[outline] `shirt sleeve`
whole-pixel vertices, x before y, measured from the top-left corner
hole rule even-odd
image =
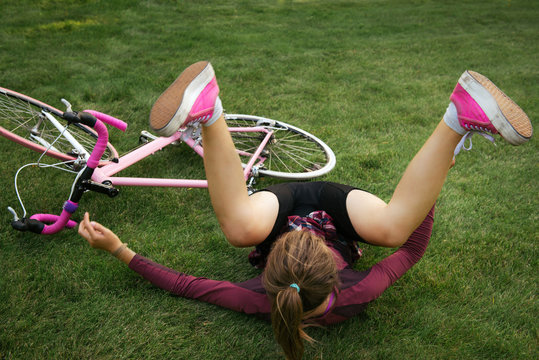
[[[359,283],[361,290],[363,301],[371,301],[376,298],[421,259],[428,245],[432,231],[432,227],[434,219],[434,206],[423,222],[412,234],[403,246],[402,246],[394,253],[373,266],[367,277]]]
[[[342,272],[341,276],[342,286],[333,312],[324,320],[324,324],[339,322],[356,315],[365,310],[367,304],[378,297],[408,270],[421,259],[427,247],[432,231],[434,208],[433,207],[423,222],[412,234],[403,246],[401,246],[398,250],[375,265],[368,270],[359,272],[349,269]]]
[[[198,300],[213,304],[236,311],[258,316],[264,317],[271,311],[269,301],[265,293],[260,291],[261,281],[257,278],[251,280],[244,283],[233,283],[226,281],[220,281],[208,279],[204,277],[197,277],[188,275],[163,266],[137,254],[129,263],[129,267],[154,285],[160,288],[179,296]]]

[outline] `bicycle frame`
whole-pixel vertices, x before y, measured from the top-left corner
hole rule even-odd
[[[109,182],[113,185],[124,186],[147,186],[170,187],[207,188],[207,180],[187,179],[140,178],[136,177],[115,177],[114,175],[160,150],[174,142],[181,141],[193,149],[195,153],[202,157],[204,156],[204,152],[199,140],[200,136],[200,129],[195,127],[188,127],[187,129],[181,130],[169,137],[160,137],[138,148],[119,158],[117,163],[113,162],[95,169],[91,179],[99,183]],[[245,127],[229,128],[229,132],[258,132],[266,134],[253,154],[242,153],[242,155],[250,155],[249,161],[244,168],[244,177],[246,181],[253,175],[253,170],[265,160],[261,153],[271,137],[273,131],[266,128],[257,126],[255,127]]]
[[[207,180],[121,177],[111,176],[175,142],[180,141],[185,143],[189,146],[200,156],[204,156],[203,148],[200,144],[200,135],[201,129],[197,126],[190,126],[168,137],[160,137],[107,164],[100,164],[100,159],[104,152],[108,139],[108,131],[105,123],[124,131],[128,125],[120,120],[106,114],[91,110],[87,110],[81,113],[66,112],[61,116],[70,122],[80,122],[94,129],[97,135],[97,141],[89,156],[75,139],[63,127],[59,129],[64,137],[76,148],[81,147],[80,156],[86,160],[86,165],[77,175],[70,198],[65,202],[60,215],[46,214],[36,214],[27,219],[19,219],[13,211],[15,218],[11,225],[16,229],[22,231],[28,230],[40,234],[53,234],[60,231],[65,227],[71,228],[76,226],[76,222],[70,220],[71,215],[77,210],[79,201],[86,190],[94,190],[105,193],[112,197],[117,194],[117,190],[109,185],[204,188],[208,187]],[[262,126],[240,127],[228,128],[232,132],[258,132],[266,134],[253,154],[240,152],[241,155],[250,156],[248,162],[244,167],[244,176],[245,180],[253,179],[257,174],[257,169],[266,159],[261,155],[264,148],[272,136],[273,131]],[[56,126],[61,126],[51,115],[46,117]]]

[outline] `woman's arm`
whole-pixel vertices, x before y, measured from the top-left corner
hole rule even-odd
[[[175,295],[193,299],[213,304],[239,312],[250,314],[269,319],[269,315],[271,306],[262,285],[260,277],[255,278],[242,283],[232,283],[228,281],[224,281],[214,280],[203,277],[196,277],[177,271],[156,263],[138,254],[137,254],[129,264],[129,268],[136,272],[154,285]]]
[[[171,269],[156,263],[128,249],[112,231],[98,223],[90,221],[88,213],[86,213],[79,227],[79,234],[86,239],[93,248],[102,249],[112,254],[127,265],[133,270],[156,286],[179,296],[195,299],[227,308],[236,311],[267,318],[271,308],[259,277],[243,283],[235,283],[213,280],[202,277],[194,277]]]
[[[405,244],[392,254],[376,264],[369,270],[367,275],[360,281],[346,289],[347,294],[351,303],[364,304],[374,300],[378,297],[390,286],[420,260],[426,249],[432,233],[432,228],[434,220],[434,205],[421,225],[414,231]],[[346,283],[342,285],[346,288]]]

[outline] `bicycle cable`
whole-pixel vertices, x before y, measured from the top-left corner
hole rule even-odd
[[[70,170],[60,166],[75,162],[75,160],[71,160],[57,163],[53,164],[44,164],[40,162],[44,156],[67,130],[68,124],[64,128],[57,137],[39,157],[36,163],[31,163],[24,165],[18,169],[15,175],[14,181],[15,191],[20,205],[23,211],[23,218],[26,218],[27,212],[19,192],[17,182],[18,176],[21,170],[29,166],[36,166],[40,168],[53,168],[71,173],[78,174],[74,181],[71,189],[70,198],[73,192],[75,184],[82,172],[82,170],[77,172],[77,171]],[[18,220],[18,217],[14,209],[8,206],[8,211],[14,216],[15,220]]]

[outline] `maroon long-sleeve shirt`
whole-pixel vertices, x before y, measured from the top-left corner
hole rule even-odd
[[[352,270],[351,266],[333,246],[331,242],[326,242],[334,253],[338,265],[341,284],[331,308],[326,314],[312,320],[321,325],[327,325],[343,321],[358,314],[364,310],[370,302],[378,297],[422,257],[428,244],[432,231],[434,207],[422,223],[414,232],[402,247],[395,252],[367,270],[361,271]],[[221,306],[236,311],[254,315],[270,320],[271,304],[262,283],[262,275],[241,283],[213,280],[202,277],[194,277],[165,267],[137,254],[129,264],[130,268],[138,273],[155,285],[176,295],[199,300]]]

